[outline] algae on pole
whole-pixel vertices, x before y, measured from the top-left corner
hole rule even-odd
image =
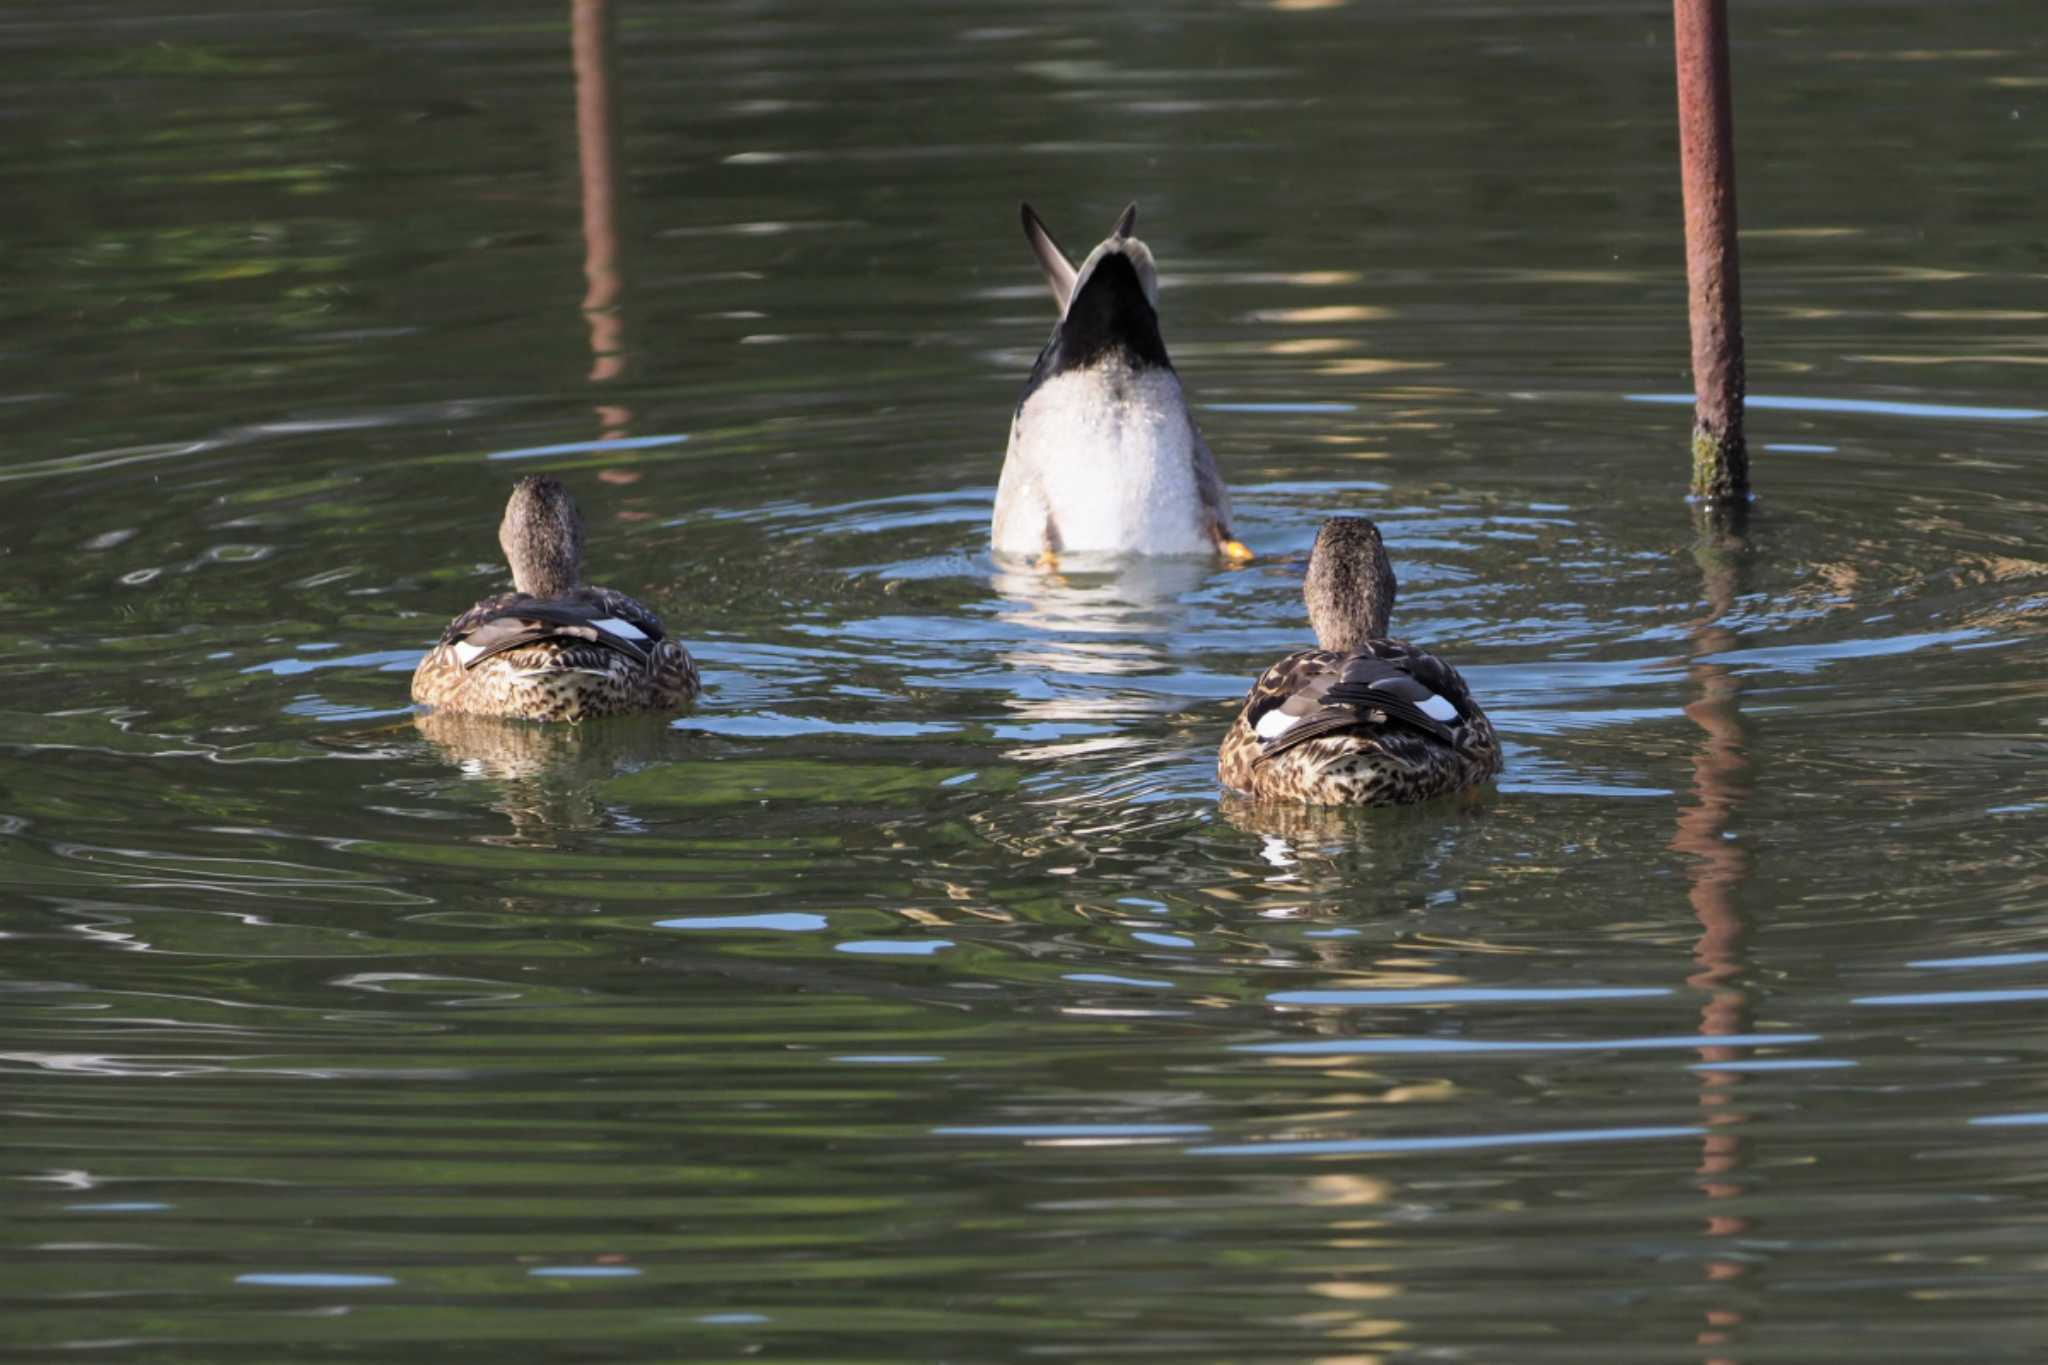
[[[1725,0],[1674,0],[1674,42],[1678,97],[1695,412],[1692,442],[1691,494],[1709,505],[1743,504],[1749,499],[1749,468],[1743,421],[1745,388],[1726,7]]]

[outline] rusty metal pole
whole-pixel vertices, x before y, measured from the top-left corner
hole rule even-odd
[[[1673,0],[1692,357],[1696,404],[1692,448],[1692,494],[1707,505],[1743,505],[1749,498],[1748,456],[1744,434],[1745,369],[1743,351],[1726,0]]]

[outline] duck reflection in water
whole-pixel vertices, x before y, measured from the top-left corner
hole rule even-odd
[[[1011,639],[997,655],[1020,682],[1006,691],[1001,703],[1024,722],[1089,725],[1089,737],[1017,752],[1016,757],[1044,757],[1136,745],[1140,740],[1093,732],[1144,713],[1171,714],[1186,706],[1182,691],[1148,688],[1144,680],[1177,672],[1177,641],[1189,639],[1191,620],[1202,609],[1189,601],[1218,570],[1213,561],[1178,558],[1063,555],[1058,573],[997,558],[990,584],[1001,601],[996,617]],[[1104,686],[1111,680],[1126,680],[1123,686]]]
[[[488,805],[512,823],[511,842],[548,844],[559,831],[605,829],[633,823],[621,806],[605,798],[605,786],[612,779],[674,758],[675,741],[682,737],[660,716],[617,717],[602,725],[555,726],[442,710],[416,714],[412,719],[417,732],[467,779],[490,785]]]
[[[1421,908],[1425,888],[1440,885],[1437,870],[1455,863],[1459,845],[1474,828],[1465,818],[1445,820],[1446,803],[1388,808],[1268,801],[1225,790],[1216,808],[1221,822],[1260,840],[1260,857],[1272,870],[1260,881],[1289,901],[1328,895],[1339,919],[1350,919],[1361,910],[1355,888],[1364,880],[1380,886],[1418,888],[1413,904],[1386,905],[1388,914]],[[1489,796],[1485,789],[1456,797],[1453,808],[1460,816],[1478,813]]]

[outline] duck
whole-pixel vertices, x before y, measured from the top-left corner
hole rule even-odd
[[[584,524],[569,489],[552,476],[527,476],[513,486],[499,530],[499,541],[511,571],[514,591],[485,598],[453,620],[414,670],[411,693],[414,702],[450,712],[540,721],[581,721],[610,715],[679,709],[699,692],[698,667],[682,644],[669,636],[656,613],[625,593],[581,583]]]
[[[1138,205],[1130,204],[1077,270],[1027,202],[1020,207],[1023,229],[1061,313],[1016,406],[996,497],[991,537],[995,553],[1053,563],[1061,552],[1172,556],[1217,555],[1238,564],[1254,558],[1233,531],[1230,495],[1196,423],[1160,333],[1157,266],[1149,248],[1134,234]]]
[[[1434,654],[1388,634],[1397,581],[1379,529],[1366,517],[1333,517],[1322,523],[1312,548],[1303,593],[1318,648],[1293,653],[1270,666],[1253,684],[1219,751],[1218,776],[1225,786],[1257,798],[1329,805],[1388,805],[1413,803],[1481,786],[1503,771],[1504,760],[1495,731],[1458,671]]]

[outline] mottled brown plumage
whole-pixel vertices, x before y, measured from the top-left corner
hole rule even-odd
[[[678,709],[697,694],[697,666],[680,643],[668,638],[656,614],[624,593],[580,584],[583,525],[573,500],[557,479],[532,475],[515,485],[500,528],[500,542],[512,571],[515,591],[485,599],[454,620],[416,668],[412,684],[413,701],[450,711],[512,718],[577,721],[622,713]]]
[[[1323,524],[1312,552],[1304,594],[1320,648],[1296,653],[1271,666],[1255,683],[1219,751],[1218,775],[1225,785],[1258,797],[1328,804],[1394,804],[1420,801],[1482,784],[1501,772],[1503,761],[1494,730],[1456,670],[1425,650],[1386,635],[1397,586],[1377,528],[1368,519],[1333,518]]]

